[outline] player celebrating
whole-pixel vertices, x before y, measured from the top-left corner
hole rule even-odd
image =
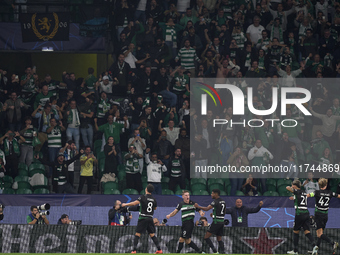
[[[306,192],[301,190],[301,182],[298,180],[294,180],[291,187],[287,186],[286,189],[294,194],[294,206],[296,211],[295,216],[293,232],[294,232],[294,250],[286,252],[288,253],[286,254],[298,254],[298,250],[299,234],[301,228],[305,229],[304,230],[304,233],[314,247],[315,245],[314,240],[311,234],[310,233],[310,217],[309,212],[307,208],[307,196]]]
[[[212,242],[210,238],[212,234],[215,234],[219,245],[219,253],[225,254],[224,253],[224,244],[222,240],[222,238],[224,227],[224,219],[226,211],[226,206],[225,201],[220,198],[220,190],[218,189],[213,189],[211,195],[212,199],[214,199],[214,200],[211,204],[206,207],[202,207],[195,203],[195,207],[204,211],[207,211],[213,208],[213,213],[211,213],[211,217],[213,218],[213,222],[209,227],[204,237],[204,239],[206,242],[211,248],[215,254],[219,254],[218,253]]]
[[[198,253],[201,253],[200,249],[197,246],[191,239],[192,231],[193,233],[194,223],[195,211],[199,211],[200,215],[204,216],[205,213],[194,206],[195,202],[191,201],[189,191],[183,189],[182,194],[183,201],[177,205],[176,209],[165,217],[168,219],[174,216],[180,211],[181,211],[182,226],[181,231],[181,236],[179,239],[179,243],[177,251],[177,253],[180,253],[184,245],[184,242],[192,248]]]
[[[123,203],[121,207],[134,206],[140,204],[139,217],[135,235],[133,246],[134,247],[132,253],[136,253],[137,245],[142,232],[143,234],[147,230],[151,238],[155,244],[157,248],[156,254],[161,254],[163,253],[161,249],[157,238],[155,235],[155,227],[153,221],[153,217],[154,211],[157,207],[157,203],[151,194],[154,190],[154,186],[149,183],[145,189],[145,195],[140,196],[136,201],[128,203]]]
[[[329,190],[326,190],[327,186],[328,180],[324,178],[320,178],[318,182],[320,189],[312,192],[306,196],[309,197],[315,197],[315,219],[316,225],[317,241],[316,245],[313,249],[313,255],[318,255],[318,250],[320,246],[321,240],[324,240],[329,243],[333,246],[333,253],[334,255],[338,246],[338,242],[333,241],[323,233],[324,228],[325,229],[328,218],[329,203],[332,197],[340,198],[340,195],[337,194]]]

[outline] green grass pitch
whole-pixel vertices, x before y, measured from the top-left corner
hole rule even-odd
[[[47,255],[45,254],[52,255],[62,255],[66,254],[75,255],[90,255],[88,254],[95,255],[102,255],[105,253],[8,253],[11,255],[24,255],[22,254],[29,255]],[[109,254],[121,255],[125,255],[128,253],[111,253]],[[165,253],[163,254],[172,255],[176,255],[179,253]],[[152,253],[150,253],[136,253],[142,255],[148,255]],[[199,253],[186,253],[192,255],[197,255],[201,253]],[[231,255],[250,255],[248,254],[228,254]],[[256,255],[260,255],[262,254],[258,254]],[[275,255],[279,255],[281,254],[277,254]],[[285,255],[287,255],[286,253]]]

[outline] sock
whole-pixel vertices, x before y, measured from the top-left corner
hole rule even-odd
[[[316,246],[320,247],[321,241],[321,237],[316,239],[318,240],[317,241]]]
[[[152,239],[158,250],[161,250],[158,240],[156,236],[154,236],[150,239]]]
[[[307,235],[306,233],[306,236],[309,240],[313,247],[315,246],[315,243],[313,237],[309,232]]]
[[[217,251],[212,242],[210,239],[211,238],[208,238],[203,240],[207,241],[206,242],[210,247],[213,251],[215,253],[217,253]]]
[[[133,248],[134,252],[136,250],[138,242],[139,242],[139,238],[141,237],[135,235],[134,239]]]
[[[178,249],[177,248],[177,253],[180,253],[184,245],[184,243],[183,242],[179,242]]]
[[[198,253],[200,253],[200,251],[196,244],[192,241],[188,244],[188,245]]]
[[[298,246],[299,238],[299,234],[294,233],[294,252],[298,252]]]
[[[324,240],[332,245],[335,243],[329,238],[329,237],[324,234],[322,234],[321,237],[322,240]]]
[[[218,241],[219,247],[219,252],[223,254],[225,253],[224,250],[224,243],[221,239],[221,241]]]

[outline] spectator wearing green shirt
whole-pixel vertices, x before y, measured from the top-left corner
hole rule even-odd
[[[88,75],[85,79],[85,83],[87,88],[90,92],[94,92],[95,90],[95,83],[97,82],[97,78],[93,75],[94,73],[94,69],[91,67],[89,67],[88,70]]]
[[[116,151],[117,151],[118,159],[118,164],[122,164],[121,150],[120,143],[120,135],[122,132],[123,128],[128,128],[128,121],[127,116],[124,116],[124,124],[118,123],[113,121],[115,117],[111,114],[110,114],[107,119],[107,123],[98,127],[97,122],[97,118],[94,119],[95,127],[96,131],[100,131],[104,133],[105,139],[106,142],[111,135],[114,138]]]
[[[52,92],[49,92],[49,89],[47,85],[44,85],[41,90],[41,94],[40,92],[36,97],[34,104],[34,109],[36,109],[38,105],[42,105],[44,107],[47,101],[49,101],[53,94]]]

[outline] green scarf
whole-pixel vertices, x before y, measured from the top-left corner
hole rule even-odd
[[[72,109],[70,109],[70,114],[68,116],[67,122],[68,124],[72,124],[73,122],[73,118],[74,118]],[[76,110],[75,119],[76,117],[76,122],[75,126],[78,127],[79,127],[80,123],[78,111],[79,110],[75,109]]]
[[[283,35],[282,28],[281,26],[277,27],[279,28],[279,39],[278,37],[280,44],[283,44],[284,40],[283,42]],[[275,27],[273,24],[271,31],[271,35],[270,39],[273,40],[274,36],[274,31]]]
[[[17,140],[13,138],[12,143],[13,141],[13,145],[14,153],[18,155],[19,157],[20,153],[19,145],[17,141]],[[6,156],[10,155],[9,154],[9,140],[6,138],[4,142],[4,151]]]
[[[166,26],[165,41],[172,41],[173,43],[173,48],[177,48],[177,34],[175,28],[171,26]]]

